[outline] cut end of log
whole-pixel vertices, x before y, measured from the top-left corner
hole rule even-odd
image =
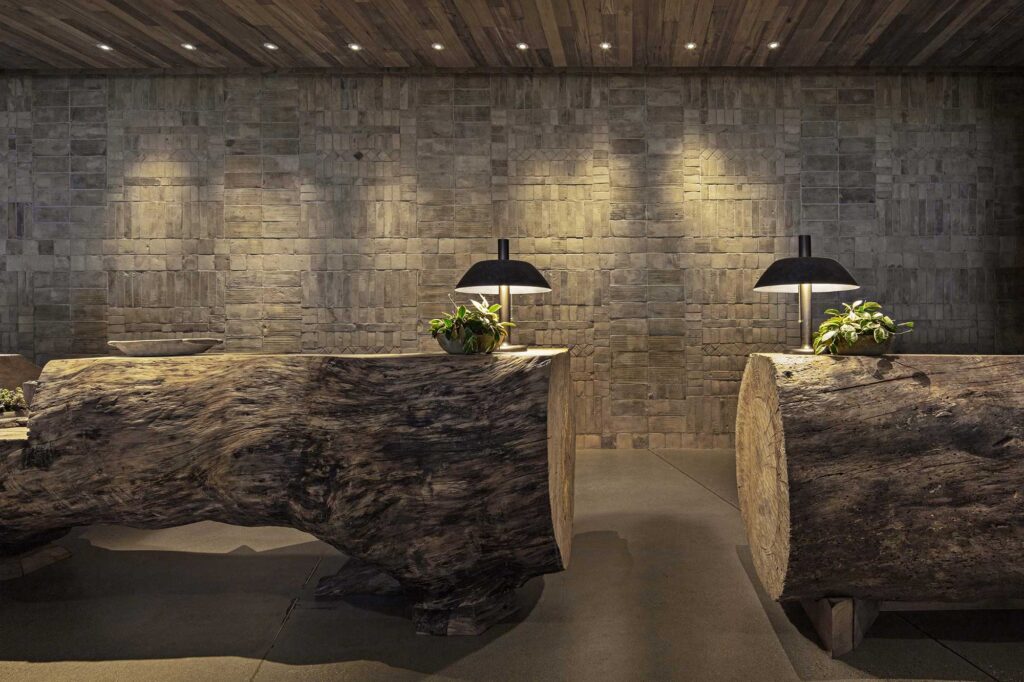
[[[783,594],[790,551],[790,525],[789,486],[784,435],[777,384],[775,364],[766,356],[754,354],[750,358],[741,384],[736,425],[736,450],[745,456],[737,456],[737,486],[741,510],[756,571],[768,595],[777,600]]]
[[[562,567],[567,568],[570,562],[574,511],[575,422],[573,405],[574,393],[570,372],[570,359],[567,353],[553,356],[551,361],[548,402],[548,477],[549,499],[555,543],[560,554]]]

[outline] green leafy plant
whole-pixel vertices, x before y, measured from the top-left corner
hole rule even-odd
[[[461,343],[464,353],[488,353],[498,347],[508,334],[508,329],[515,326],[512,322],[500,322],[498,311],[502,308],[500,304],[489,304],[482,295],[479,301],[470,300],[471,307],[456,304],[449,296],[456,308],[454,313],[444,313],[442,317],[430,320],[430,328],[432,337],[444,336],[447,340]]]
[[[4,388],[0,388],[0,412],[14,411],[20,409],[27,409],[27,405],[21,386],[12,390]]]
[[[821,324],[813,339],[813,346],[816,354],[829,353],[836,353],[840,346],[851,346],[864,337],[871,337],[878,344],[884,343],[893,336],[910,332],[914,326],[913,322],[896,323],[887,315],[882,312],[880,303],[858,300],[852,304],[842,303],[844,310],[826,309],[825,314],[831,316]]]

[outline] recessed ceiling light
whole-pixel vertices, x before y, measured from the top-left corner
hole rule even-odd
[[[267,50],[274,51],[278,50],[279,48],[277,45],[271,42],[266,42],[262,44]]]
[[[516,44],[516,48],[520,50],[527,50],[529,49],[529,45],[524,42],[520,42]]]
[[[433,42],[431,46],[434,50],[439,51],[445,50],[445,46],[441,43],[437,42]]]
[[[360,44],[356,43],[350,43],[348,46],[350,50],[355,51],[359,51],[363,48]]]
[[[774,50],[780,47],[780,43],[776,41],[773,41],[768,43],[768,48],[772,50]]]
[[[113,51],[113,49],[109,44],[103,43],[97,43],[96,47],[104,51]]]
[[[189,43],[185,42],[187,43],[181,43],[181,47],[185,49],[191,51],[195,51],[197,48],[195,44]]]
[[[600,43],[599,46],[602,50],[609,50],[612,48],[612,44],[609,42],[605,41]]]
[[[688,50],[694,50],[697,48],[697,44],[694,42],[689,42],[685,44],[685,48]]]

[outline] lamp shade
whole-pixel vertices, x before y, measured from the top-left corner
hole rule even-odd
[[[542,274],[531,264],[525,261],[497,259],[480,261],[472,265],[457,284],[455,290],[461,293],[498,295],[500,286],[509,286],[509,294],[532,294],[550,292],[551,288]]]
[[[799,293],[799,284],[811,284],[812,292],[831,292],[858,289],[859,285],[845,268],[833,259],[814,257],[791,257],[777,260],[768,267],[753,288],[757,291],[775,293]]]

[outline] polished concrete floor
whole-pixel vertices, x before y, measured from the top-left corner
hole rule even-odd
[[[377,599],[328,604],[315,602],[311,593],[318,577],[336,570],[345,558],[307,535],[286,529],[231,527],[210,522],[156,532],[96,526],[77,531],[63,542],[75,556],[21,579],[0,584],[0,680],[400,680],[429,678],[466,680],[822,680],[859,679],[1024,680],[1024,611],[884,612],[858,651],[834,661],[819,648],[802,613],[768,602],[754,581],[736,499],[731,453],[698,451],[603,451],[578,454],[577,507],[572,565],[568,572],[533,580],[521,590],[521,612],[478,638],[436,638],[416,636],[400,602]]]

